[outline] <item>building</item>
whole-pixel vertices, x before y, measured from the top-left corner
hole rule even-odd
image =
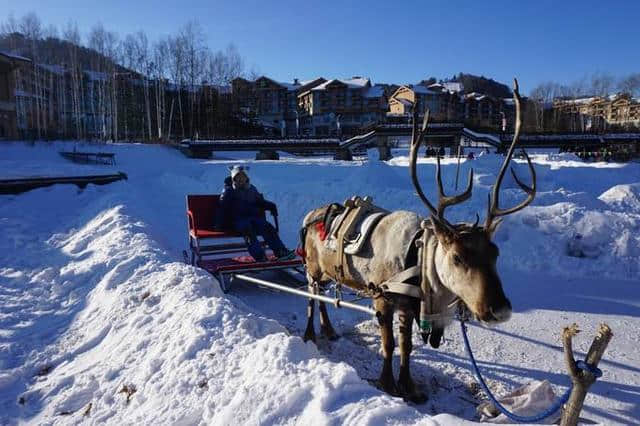
[[[461,112],[460,92],[463,88],[459,82],[454,85],[450,83],[437,83],[426,87],[422,85],[404,85],[399,87],[389,98],[389,110],[387,115],[391,118],[408,117],[412,115],[415,106],[420,117],[424,115],[425,110],[429,110],[430,122],[450,122],[458,120]]]
[[[310,136],[346,136],[358,134],[361,128],[378,122],[383,118],[387,108],[386,100],[388,89],[388,85],[372,85],[369,79],[356,76],[349,79],[333,79],[311,87],[307,90],[300,90],[298,97],[298,106],[300,125],[303,130],[303,134]]]
[[[279,136],[297,136],[300,132],[300,123],[297,108],[297,100],[298,94],[307,90],[311,87],[324,83],[326,79],[322,78],[306,81],[300,81],[296,79],[291,83],[279,82],[265,76],[262,76],[253,81],[242,78],[237,78],[232,81],[232,92],[235,111],[263,126],[265,132]]]
[[[4,52],[0,52],[0,139],[14,139],[19,138],[17,122],[17,107],[15,94],[17,69],[22,66],[31,64],[31,60]]]
[[[596,131],[605,130],[611,127],[628,128],[633,127],[640,128],[640,100],[628,94],[621,93],[604,97],[589,97],[574,99],[555,99],[552,107],[556,121],[556,126],[563,130],[576,131]]]

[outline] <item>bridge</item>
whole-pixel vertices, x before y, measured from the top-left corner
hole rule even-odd
[[[351,160],[354,154],[363,154],[368,148],[378,148],[382,159],[390,158],[391,139],[401,137],[411,136],[412,126],[407,124],[382,124],[367,128],[364,133],[345,140],[334,138],[317,139],[303,138],[281,139],[239,139],[217,140],[183,140],[177,147],[186,155],[197,158],[209,158],[213,152],[236,151],[257,151],[256,159],[266,159],[277,160],[279,156],[278,151],[282,151],[300,155],[333,155],[335,159],[344,160]],[[459,143],[460,137],[463,133],[464,128],[461,123],[431,123],[429,127],[428,143],[451,145]]]
[[[412,124],[379,124],[363,129],[363,133],[345,140],[334,138],[317,139],[305,138],[281,139],[183,140],[178,147],[189,157],[209,158],[213,152],[226,151],[257,151],[256,160],[279,160],[278,150],[298,155],[333,155],[336,160],[351,160],[354,154],[363,154],[367,149],[376,148],[380,151],[380,159],[391,159],[391,148],[399,138],[409,138],[412,132]],[[465,127],[462,123],[429,123],[425,143],[437,146],[444,146],[456,149],[459,144],[466,145],[471,143],[503,150],[511,141],[513,134],[501,134],[481,133]],[[577,133],[572,134],[527,135],[521,133],[519,145],[525,148],[548,148],[571,147],[584,145],[634,143],[640,145],[640,133],[625,133],[591,134]]]
[[[332,154],[340,149],[340,140],[336,138],[316,139],[301,138],[297,139],[238,139],[216,140],[183,140],[178,144],[178,148],[189,157],[200,158],[209,158],[213,152],[236,151],[258,151],[256,159],[278,159],[278,155],[277,151],[284,151],[294,154],[307,155]]]

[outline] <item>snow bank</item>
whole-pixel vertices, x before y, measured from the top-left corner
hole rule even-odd
[[[47,267],[27,269],[28,260],[0,271],[7,289],[21,290],[10,305],[4,304],[2,325],[5,330],[14,324],[30,328],[29,337],[14,334],[2,348],[0,386],[3,425],[21,418],[33,424],[83,422],[120,424],[129,423],[162,424],[189,423],[228,424],[287,423],[320,424],[353,422],[367,425],[391,419],[414,422],[421,416],[417,411],[369,386],[348,364],[331,362],[319,355],[315,346],[289,334],[278,322],[261,317],[234,298],[224,297],[217,283],[206,272],[171,260],[144,232],[146,225],[128,216],[126,206],[119,205],[100,210],[111,198],[87,191],[80,196],[91,204],[81,209],[80,218],[95,215],[84,224],[68,215],[74,226],[66,233],[55,232],[47,240],[43,236],[72,224],[34,221],[33,213],[19,220],[23,226],[14,236],[28,230],[37,243],[30,246],[31,256],[50,251]],[[67,186],[48,190],[37,190],[26,196],[41,200],[49,196],[68,201],[76,195]],[[98,201],[88,201],[97,194]]]

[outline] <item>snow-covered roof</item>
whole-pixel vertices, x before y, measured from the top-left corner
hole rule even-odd
[[[57,75],[64,75],[65,71],[64,67],[60,65],[44,64],[37,64],[37,66]]]
[[[32,93],[24,91],[25,90],[16,89],[15,92],[14,91],[16,97],[26,98],[41,99],[45,99]]]
[[[107,79],[107,73],[97,71],[89,70],[84,70],[84,73],[88,76],[90,80],[95,81],[106,81]]]
[[[585,98],[567,99],[558,99],[558,101],[565,103],[584,104],[588,104],[600,98],[596,97],[583,97]]]
[[[435,83],[428,86],[427,85],[427,89],[440,92],[459,93],[463,91],[463,87],[462,83],[456,82],[443,82],[441,83]]]
[[[371,87],[365,92],[364,97],[371,98],[378,98],[384,96],[384,86],[382,85],[375,85]]]
[[[465,97],[467,99],[472,99],[476,101],[480,101],[489,98],[489,96],[488,95],[476,92],[471,92],[473,93],[466,94]]]
[[[391,97],[390,102],[397,102],[402,104],[406,106],[412,106],[413,104],[410,100],[402,98],[392,98]]]
[[[433,90],[429,88],[422,85],[412,85],[408,87],[416,93],[421,94],[425,94],[434,95],[442,93],[441,90]]]
[[[444,82],[442,84],[447,91],[454,93],[459,93],[463,91],[464,87],[462,83],[460,82]]]
[[[317,80],[318,78],[314,79],[308,80],[303,80],[299,81],[300,86],[304,86],[313,82]]]
[[[320,90],[326,90],[327,86],[333,83],[338,82],[347,85],[348,88],[353,89],[358,89],[366,87],[371,81],[367,78],[356,77],[349,79],[332,79],[325,82],[311,89],[311,90],[315,91]]]
[[[32,62],[31,59],[15,54],[8,52],[9,51],[0,50],[0,55],[13,59],[18,60],[29,62]]]
[[[278,84],[284,87],[289,91],[294,91],[301,87],[301,86],[302,85],[298,84],[283,82],[275,82]]]
[[[293,82],[285,82],[277,81],[269,77],[265,76],[261,76],[254,81],[256,81],[261,79],[265,79],[275,84],[287,89],[289,91],[294,91],[298,90],[301,86],[302,85],[299,81],[298,84],[297,84]]]

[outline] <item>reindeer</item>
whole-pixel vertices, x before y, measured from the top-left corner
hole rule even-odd
[[[330,207],[325,206],[308,213],[303,222],[302,242],[305,254],[306,273],[310,292],[316,292],[330,281],[339,282],[353,289],[371,293],[380,328],[382,352],[384,360],[378,386],[388,393],[419,404],[427,400],[426,394],[420,391],[411,378],[409,360],[412,349],[412,325],[421,315],[432,320],[432,328],[429,341],[433,347],[439,347],[443,328],[451,322],[457,303],[461,303],[478,320],[488,325],[507,321],[511,315],[512,307],[504,292],[496,267],[499,249],[491,240],[500,222],[496,218],[521,210],[534,200],[536,189],[536,177],[530,158],[524,153],[532,178],[531,188],[522,183],[511,168],[516,182],[527,195],[526,200],[511,208],[499,209],[499,189],[519,138],[521,123],[520,97],[517,80],[513,80],[516,111],[515,131],[512,142],[489,197],[487,218],[484,226],[478,226],[479,216],[474,224],[463,223],[451,224],[444,217],[446,207],[461,203],[470,198],[473,184],[473,170],[470,171],[467,189],[459,195],[446,196],[443,190],[439,159],[437,163],[436,177],[439,194],[438,206],[434,207],[424,194],[417,178],[416,167],[418,150],[427,130],[428,116],[427,110],[420,132],[417,127],[417,113],[415,109],[410,152],[410,175],[417,194],[430,212],[429,220],[422,220],[418,214],[408,211],[395,211],[382,218],[370,235],[370,239],[358,255],[344,255],[345,259],[337,260],[334,252],[325,246],[317,227],[309,226],[322,218]],[[419,266],[417,275],[403,281],[422,289],[421,298],[384,291],[384,285],[415,265]],[[399,325],[400,369],[397,383],[392,373],[392,357],[395,345],[393,330],[393,312],[398,312]],[[332,341],[338,337],[328,317],[325,303],[319,302],[321,333]],[[308,301],[308,319],[304,340],[315,340],[314,321],[314,299]],[[416,241],[422,242],[423,258],[416,255]],[[338,261],[344,269],[338,274]]]

